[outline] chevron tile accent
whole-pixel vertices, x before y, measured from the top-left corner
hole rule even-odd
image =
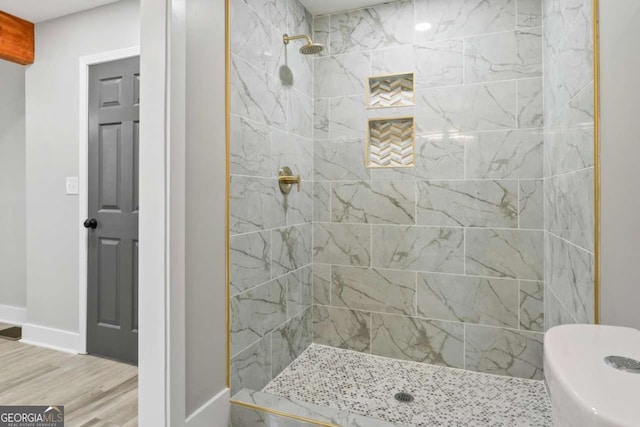
[[[374,168],[391,167],[410,167],[414,166],[414,121],[413,117],[407,117],[403,118],[381,119],[369,120],[369,127],[368,152],[368,167]]]
[[[369,78],[369,108],[380,108],[397,107],[414,105],[414,76],[412,72],[407,74],[389,75]]]

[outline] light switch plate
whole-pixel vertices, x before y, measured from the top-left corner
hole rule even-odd
[[[66,180],[66,194],[69,195],[77,195],[79,192],[79,184],[78,177],[67,177]]]

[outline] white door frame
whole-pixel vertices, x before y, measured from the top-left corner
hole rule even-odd
[[[88,216],[88,124],[89,66],[138,56],[140,55],[140,46],[132,46],[132,47],[79,57],[79,178],[79,289],[79,344],[78,353],[87,353],[86,345],[87,339],[87,313],[88,307],[87,302],[88,272],[87,268],[88,258],[88,230],[81,224]]]
[[[174,211],[179,208],[180,194],[170,192],[184,182],[185,165],[182,154],[184,150],[184,75],[180,72],[186,53],[184,42],[186,27],[184,16],[184,0],[140,0],[141,33],[140,46],[83,57],[80,61],[80,176],[80,219],[86,218],[88,213],[87,183],[88,179],[88,65],[140,55],[141,91],[140,120],[140,188],[139,239],[141,247],[139,257],[139,301],[145,302],[139,305],[138,392],[138,422],[141,427],[181,427],[185,424],[184,343],[185,338],[184,321],[184,263],[179,258],[185,255],[178,253],[184,238],[184,216]],[[80,223],[80,249],[79,328],[82,350],[86,353],[87,279],[87,231]]]

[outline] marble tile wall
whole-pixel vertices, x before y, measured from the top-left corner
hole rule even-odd
[[[231,224],[232,394],[243,388],[259,390],[313,342],[396,358],[527,378],[542,379],[542,332],[558,323],[593,322],[593,87],[590,1],[530,0],[402,0],[344,13],[311,17],[297,0],[232,0],[231,153]],[[367,118],[415,115],[416,153],[415,168],[366,169],[365,160]],[[414,71],[416,106],[371,110],[365,107],[366,76]],[[282,46],[281,33],[310,33],[328,47],[317,57],[299,55],[296,45]],[[286,164],[303,177],[302,191],[283,196],[277,188],[277,169]],[[426,31],[414,30],[419,23],[430,23]]]
[[[313,342],[395,358],[528,378],[542,379],[542,333],[544,329],[544,152],[542,0],[401,0],[364,9],[314,17],[314,39],[328,48],[314,59],[313,158]],[[371,169],[365,168],[366,124],[369,118],[414,115],[416,127],[415,168]],[[415,106],[377,110],[365,109],[366,76],[414,71],[416,92]],[[572,200],[564,196],[564,206],[587,196],[575,193]],[[588,237],[575,231],[565,230],[576,239]],[[566,219],[558,217],[554,224],[563,228]],[[270,117],[277,119],[277,108],[269,108]],[[563,189],[574,183],[565,180]]]
[[[592,0],[545,0],[543,41],[545,69],[544,76],[544,192],[545,214],[544,222],[545,234],[545,328],[568,323],[594,323],[594,172],[593,15]]]
[[[230,151],[231,173],[230,276],[231,298],[231,395],[244,388],[259,390],[275,377],[312,342],[312,284],[313,156],[313,62],[311,57],[300,55],[295,42],[285,47],[282,41],[282,34],[311,33],[312,17],[297,0],[231,0],[231,144]],[[277,182],[278,168],[288,166],[303,179],[302,192],[293,191],[285,197],[280,191]]]

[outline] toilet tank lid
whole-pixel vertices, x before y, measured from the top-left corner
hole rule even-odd
[[[626,372],[615,369],[604,361],[607,356],[622,356],[640,361],[640,331],[632,328],[598,325],[562,325],[551,329],[545,333],[544,342],[545,369],[551,370],[550,374],[566,390],[570,390],[574,397],[590,407],[601,417],[617,422],[621,425],[635,425],[640,419],[640,405],[638,399],[640,392],[640,374]]]

